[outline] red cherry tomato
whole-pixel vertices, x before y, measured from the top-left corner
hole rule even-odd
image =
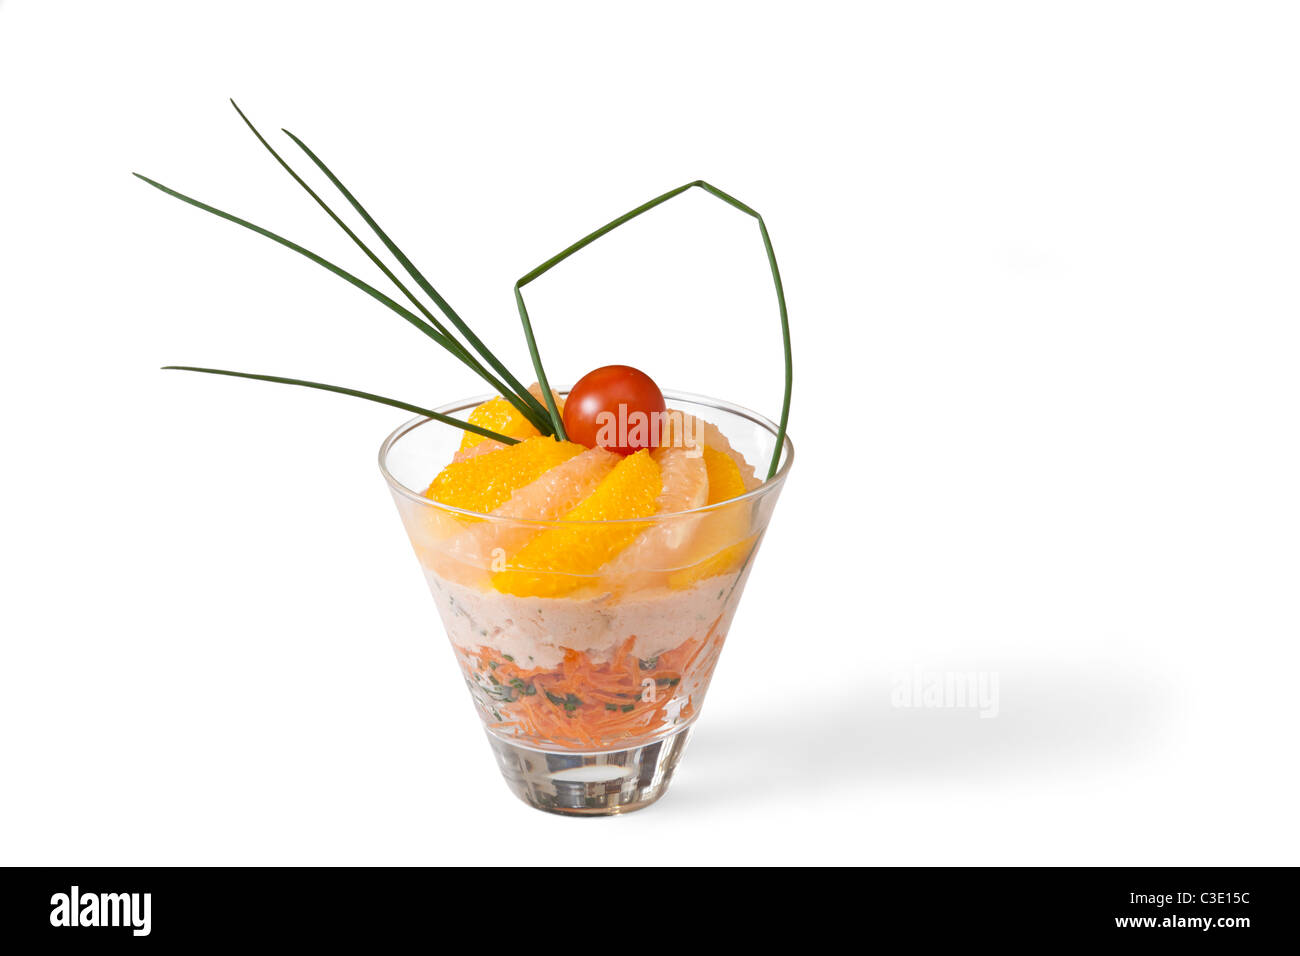
[[[563,423],[569,439],[590,447],[598,445],[625,456],[641,448],[653,447],[653,441],[658,436],[660,416],[666,408],[662,393],[653,380],[643,372],[626,365],[611,365],[596,369],[580,379],[568,394],[563,413]]]

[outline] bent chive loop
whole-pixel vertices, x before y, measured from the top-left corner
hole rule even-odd
[[[533,363],[557,437],[565,439],[563,424],[553,399],[538,352],[532,326],[522,294],[522,288],[570,256],[616,228],[693,187],[697,187],[757,220],[773,280],[778,305],[783,343],[785,379],[782,408],[775,447],[767,475],[769,479],[775,474],[785,442],[792,388],[792,357],[787,308],[777,262],[767,229],[761,215],[752,208],[703,180],[696,180],[673,189],[626,213],[584,237],[519,279],[514,286],[515,298]]]
[[[507,445],[517,444],[519,440],[423,407],[363,391],[320,383],[283,377],[209,368],[182,366],[163,366],[162,370],[178,370],[285,384],[333,392],[358,398],[400,409],[492,439]]]

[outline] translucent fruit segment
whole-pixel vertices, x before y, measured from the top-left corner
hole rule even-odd
[[[703,560],[673,573],[669,577],[669,586],[674,589],[686,589],[705,579],[733,571],[739,567],[756,544],[756,536],[750,536],[722,548]]]
[[[569,593],[581,585],[634,541],[647,525],[630,519],[647,518],[655,513],[662,486],[661,468],[646,450],[642,450],[621,460],[601,482],[593,493],[564,516],[564,522],[584,522],[570,527],[553,527],[540,533],[506,561],[506,569],[493,575],[492,581],[497,590],[519,596],[554,597]],[[587,522],[622,522],[601,526]]]
[[[707,467],[707,459],[690,451],[677,448],[657,448],[651,454],[662,469],[662,489],[658,502],[658,513],[663,514],[687,511],[701,507],[708,501],[712,474]]]
[[[501,442],[479,436],[483,440],[467,448],[461,448],[453,455],[453,462],[458,462],[507,447]]]
[[[706,514],[701,521],[690,547],[686,566],[669,576],[669,586],[678,589],[686,588],[703,579],[731,571],[742,562],[754,543],[749,533],[750,519],[749,502],[736,502]],[[706,445],[703,456],[709,479],[708,505],[717,505],[744,494],[746,489],[742,473],[730,454]]]
[[[517,491],[541,477],[545,472],[585,451],[583,446],[539,436],[449,465],[435,478],[425,493],[428,498],[453,507],[482,512],[490,512],[503,504]]]
[[[741,477],[745,490],[753,490],[762,483],[742,454],[733,448],[729,441],[719,428],[712,423],[672,408],[668,413],[662,433],[661,445],[682,448],[693,448],[700,446],[713,449],[727,455],[736,466]]]

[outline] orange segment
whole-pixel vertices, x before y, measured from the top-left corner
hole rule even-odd
[[[749,512],[747,503],[737,503],[704,518],[691,551],[690,564],[669,575],[668,584],[672,589],[686,589],[707,578],[734,571],[744,559],[756,542],[756,536],[746,535],[749,527]]]
[[[747,488],[740,469],[732,457],[722,450],[706,445],[703,450],[703,457],[708,477],[708,487],[707,504],[712,505],[744,494]]]
[[[503,397],[498,396],[488,400],[474,409],[468,417],[469,423],[479,426],[509,437],[522,439],[539,435],[538,430],[512,405]],[[488,440],[486,437],[469,431],[464,431],[459,451],[464,451]]]
[[[621,460],[601,482],[593,493],[564,516],[563,522],[627,522],[605,525],[576,524],[570,527],[554,527],[543,531],[506,561],[506,569],[492,576],[496,590],[520,596],[556,597],[571,592],[634,541],[647,524],[626,519],[646,518],[654,514],[662,484],[661,469],[647,451],[642,450]]]
[[[669,575],[669,586],[674,589],[686,589],[705,579],[733,571],[741,564],[755,545],[758,537],[754,535],[723,548],[702,561]]]
[[[505,397],[497,396],[476,407],[468,417],[468,422],[509,437],[522,439],[540,435],[538,431]],[[488,440],[485,436],[466,431],[463,435],[456,458],[461,461],[464,452]],[[540,386],[536,382],[528,389],[533,396],[544,403]],[[559,410],[563,410],[563,400],[553,392]]]
[[[503,504],[519,489],[533,482],[547,471],[586,450],[583,446],[540,436],[526,439],[516,444],[448,465],[434,480],[425,493],[426,497],[450,506],[480,512],[489,512]]]

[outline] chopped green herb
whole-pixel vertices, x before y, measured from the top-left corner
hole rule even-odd
[[[575,695],[571,693],[562,698],[548,690],[546,693],[547,698],[554,704],[563,708],[566,712],[570,714],[583,704],[582,700]]]

